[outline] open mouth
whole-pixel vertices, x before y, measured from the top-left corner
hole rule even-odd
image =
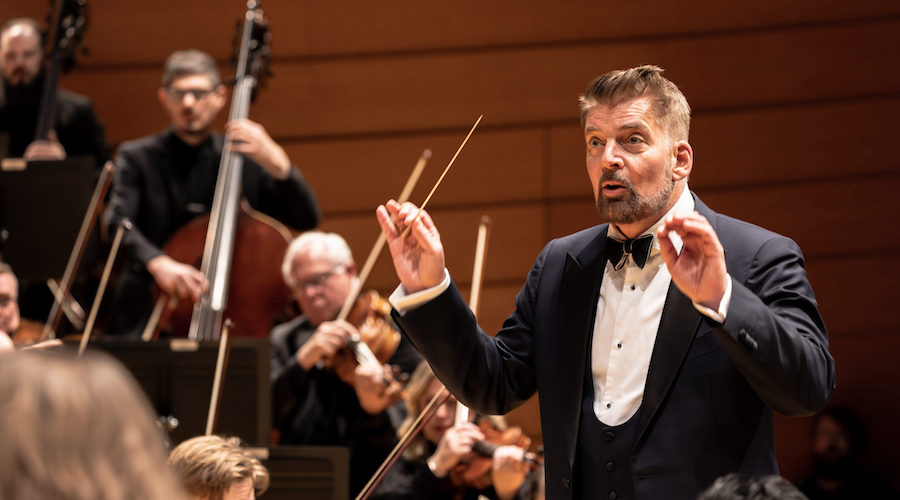
[[[604,182],[601,186],[601,190],[603,194],[613,196],[621,194],[626,192],[626,188],[624,184],[622,184],[615,182]]]

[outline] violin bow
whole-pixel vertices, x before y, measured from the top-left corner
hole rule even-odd
[[[443,386],[432,398],[410,428],[401,438],[397,444],[373,476],[358,495],[355,500],[364,500],[368,498],[374,490],[381,482],[387,472],[411,443],[413,438],[421,432],[425,425],[434,415],[441,406],[448,400],[451,395],[447,389]]]
[[[91,336],[101,301],[108,283],[109,278],[123,238],[125,233],[133,227],[132,221],[123,217],[117,229],[107,261],[104,268],[86,325],[85,330],[82,335],[78,353],[79,357],[84,352]]]
[[[477,319],[481,292],[483,284],[483,272],[487,256],[487,244],[492,222],[488,216],[483,215],[480,222],[477,234],[475,256],[471,289],[469,303],[469,307],[473,314]],[[455,417],[455,426],[469,421],[469,408],[460,402],[457,402]]]
[[[215,371],[205,431],[206,436],[212,435],[217,422],[223,388],[223,382],[230,352],[229,334],[234,325],[230,318],[225,320],[219,341],[219,346]]]
[[[386,236],[381,231],[361,270],[336,319],[341,321],[346,320],[386,242]],[[432,154],[430,149],[425,149],[419,158],[399,197],[402,202],[407,200],[419,179],[426,165]],[[348,343],[360,363],[369,363],[373,361],[377,363],[377,359],[368,347],[356,340]]]
[[[70,294],[74,276],[83,256],[94,226],[100,215],[104,200],[111,184],[114,172],[114,166],[113,162],[107,162],[102,170],[96,185],[68,260],[62,277],[58,283],[47,280],[55,299],[42,332],[42,341],[55,337],[63,312],[76,328],[83,328],[84,312],[80,306]]]

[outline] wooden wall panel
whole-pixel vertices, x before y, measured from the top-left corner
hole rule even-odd
[[[896,384],[888,382],[897,380],[896,353],[900,348],[900,339],[897,335],[898,328],[874,332],[859,332],[852,337],[832,339],[830,350],[835,359],[837,374],[837,388],[828,406],[844,407],[858,415],[866,427],[867,445],[862,460],[865,467],[880,477],[891,480],[896,488],[900,486],[900,480],[896,473],[898,465],[896,455],[896,415],[900,408],[900,390]],[[809,450],[812,418],[799,418],[776,417],[776,433],[777,455],[782,475],[794,481],[798,481],[808,476],[812,468]]]
[[[900,317],[897,313],[897,292],[900,288],[900,274],[895,270],[900,269],[900,251],[887,249],[885,251],[852,253],[840,258],[826,259],[807,259],[807,272],[832,340],[844,340],[866,334],[881,332],[900,332]]]
[[[288,0],[268,0],[262,3],[276,37],[275,57],[297,57],[370,54],[375,55],[386,52],[461,49],[476,50],[491,46],[570,43],[588,40],[689,35],[710,32],[787,29],[800,25],[900,15],[896,1],[882,0],[853,4],[808,0],[786,3],[769,0],[727,9],[712,9],[702,0],[689,0],[675,4],[659,0],[643,4],[642,9],[604,9],[602,26],[593,14],[599,6],[589,0],[558,2],[480,2],[476,0],[442,3],[402,0],[387,5],[358,0],[338,3]],[[126,64],[159,64],[166,53],[180,48],[194,47],[211,52],[220,60],[228,59],[234,24],[242,16],[242,1],[198,0],[169,5],[111,0],[91,0],[91,27],[86,41],[92,49],[86,65]],[[0,3],[6,16],[29,16],[44,19],[46,2],[5,0]]]
[[[422,151],[431,148],[432,156],[410,200],[418,204],[424,200],[465,137],[465,131],[451,133],[379,138],[342,138],[325,141],[287,143],[286,149],[311,184],[315,186],[323,210],[328,212],[360,211],[372,214],[377,205],[398,196]],[[431,203],[435,206],[454,204],[511,202],[539,198],[542,194],[542,133],[533,129],[495,130],[480,130],[473,135],[445,178]]]
[[[651,61],[670,68],[670,76],[680,84],[696,110],[826,99],[900,91],[900,76],[883,72],[885,60],[890,60],[900,20],[782,32],[682,39],[533,48],[478,52],[388,56],[358,60],[331,59],[277,64],[278,75],[253,107],[252,116],[279,138],[457,128],[467,129],[479,114],[485,114],[485,128],[524,122],[571,120],[577,96],[588,80],[607,69]],[[158,85],[160,69],[113,68],[88,70],[66,76],[63,85],[92,96],[113,142],[146,134],[146,127],[134,116],[158,116],[156,100],[145,97]],[[791,78],[769,77],[788,71]]]
[[[789,106],[754,108],[746,110],[696,113],[692,120],[690,143],[694,152],[694,169],[689,181],[693,189],[778,185],[787,185],[809,179],[836,178],[856,178],[870,174],[900,171],[900,156],[885,155],[882,147],[871,147],[864,144],[891,144],[897,133],[894,117],[900,115],[900,96],[889,97]],[[572,124],[550,127],[549,195],[553,197],[584,196],[591,193],[584,167],[583,136],[576,116],[573,112]],[[865,139],[857,138],[860,128],[865,130]]]

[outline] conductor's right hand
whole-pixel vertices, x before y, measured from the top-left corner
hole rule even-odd
[[[345,321],[331,321],[321,323],[308,341],[303,344],[297,353],[297,360],[301,367],[307,371],[320,362],[329,362],[341,348],[346,346],[348,337],[357,333],[356,327]]]
[[[376,211],[377,218],[388,243],[397,275],[407,293],[413,293],[439,285],[443,281],[445,265],[444,252],[438,231],[428,213],[424,211],[415,219],[418,209],[414,204],[408,202],[401,205],[394,200],[390,200],[384,205],[380,205]],[[410,233],[405,237],[400,237],[404,227],[413,224]]]
[[[164,254],[153,258],[147,263],[147,270],[153,277],[156,283],[162,290],[170,295],[174,295],[180,298],[188,297],[194,302],[198,302],[202,296],[208,289],[208,282],[200,271],[189,265],[177,261]]]

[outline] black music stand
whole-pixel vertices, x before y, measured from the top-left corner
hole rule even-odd
[[[265,451],[267,456],[262,459],[270,475],[270,485],[264,496],[267,500],[292,500],[300,498],[307,500],[347,500],[349,496],[349,450],[344,447],[310,446],[274,446]]]
[[[60,161],[31,161],[23,170],[0,170],[0,245],[3,260],[12,266],[20,281],[44,283],[49,278],[58,280],[62,277],[70,254],[93,193],[98,175],[93,157],[77,157]]]
[[[120,360],[135,377],[160,417],[176,417],[178,426],[168,433],[173,447],[185,439],[204,434],[205,430],[218,350],[218,342],[193,342],[181,339],[148,342],[111,339],[100,339],[89,344],[92,348],[100,348]],[[237,436],[252,446],[267,446],[271,439],[270,347],[268,339],[232,338],[227,368],[224,377],[218,422],[214,430],[215,434]]]

